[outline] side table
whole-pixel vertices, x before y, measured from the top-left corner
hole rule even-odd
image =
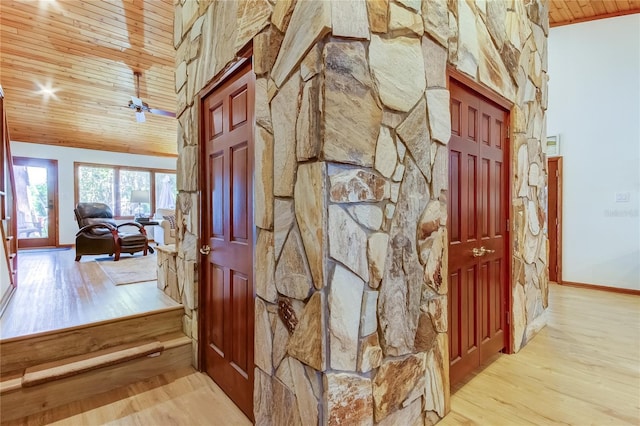
[[[154,226],[159,225],[159,222],[150,220],[145,220],[141,218],[137,218],[136,217],[135,222],[139,223],[143,228],[147,226]],[[154,249],[150,244],[148,247],[150,253],[154,254]]]

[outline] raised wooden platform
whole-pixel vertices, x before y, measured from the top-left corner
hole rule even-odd
[[[146,313],[68,328],[12,338],[0,341],[0,369],[2,376],[0,383],[0,417],[3,422],[23,417],[137,382],[161,374],[190,366],[192,359],[191,339],[182,333],[182,305]]]
[[[19,256],[18,273],[20,277],[19,285],[0,320],[0,340],[78,326],[102,321],[106,321],[178,306],[180,305],[158,289],[155,282],[137,283],[115,286],[93,259],[107,256],[84,256],[80,262],[74,262],[75,253],[73,249],[59,250],[21,250]]]
[[[191,339],[182,333],[182,316],[185,308],[172,300],[156,287],[156,282],[137,283],[117,286],[112,283],[93,259],[88,256],[81,262],[74,262],[74,250],[22,251],[19,256],[20,285],[0,321],[0,419],[4,422],[21,418],[172,371],[188,368],[193,360]]]

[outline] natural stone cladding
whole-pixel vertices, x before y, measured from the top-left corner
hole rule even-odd
[[[276,0],[215,1],[211,0],[175,0],[176,87],[178,102],[178,227],[175,259],[180,293],[185,304],[185,321],[197,355],[198,209],[198,93],[226,69],[245,45],[252,42],[255,83],[255,199],[256,250],[255,361],[254,412],[257,425],[369,424],[433,424],[446,415],[449,409],[449,362],[447,304],[447,244],[448,141],[451,131],[446,69],[448,65],[511,102],[510,122],[512,218],[512,350],[517,351],[544,325],[548,298],[546,215],[546,132],[548,4],[546,0],[364,0],[336,1]]]

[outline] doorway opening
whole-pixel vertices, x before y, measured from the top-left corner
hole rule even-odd
[[[13,157],[13,167],[16,189],[15,200],[17,209],[17,225],[18,249],[53,247],[58,246],[57,223],[58,187],[58,173],[57,160],[41,159],[22,157]]]
[[[552,157],[548,159],[548,227],[549,249],[549,280],[562,285],[562,186],[563,166],[562,157]]]

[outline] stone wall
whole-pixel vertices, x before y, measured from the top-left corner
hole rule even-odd
[[[482,1],[450,2],[449,19],[448,58],[458,69],[474,77],[481,83],[512,102],[510,131],[512,170],[512,235],[514,243],[512,251],[512,309],[511,314],[512,350],[516,352],[546,324],[546,309],[548,305],[548,247],[546,221],[547,190],[546,140],[547,72],[548,2],[533,0]],[[446,25],[441,21],[437,26],[441,40],[446,33]]]
[[[514,350],[518,350],[543,322],[547,299],[546,246],[543,211],[546,170],[543,148],[546,99],[546,5],[538,1],[476,2],[433,0],[275,1],[180,1],[176,3],[175,42],[177,48],[176,85],[179,102],[178,221],[177,268],[191,330],[197,330],[198,152],[198,113],[195,95],[229,64],[244,45],[253,39],[254,69],[256,74],[255,193],[256,254],[255,259],[255,377],[254,410],[257,424],[433,424],[449,411],[447,315],[447,158],[450,123],[446,70],[447,62],[513,102],[511,133],[513,166],[514,272]]]

